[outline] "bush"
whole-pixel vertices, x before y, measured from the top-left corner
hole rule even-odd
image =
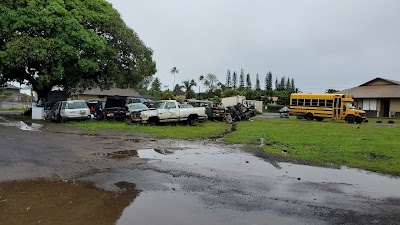
[[[389,120],[388,123],[393,124],[395,123],[393,120]]]
[[[264,112],[268,112],[277,113],[279,109],[284,108],[282,107],[286,107],[283,105],[267,105],[267,109],[263,109]]]
[[[376,121],[376,123],[382,123],[382,121]]]

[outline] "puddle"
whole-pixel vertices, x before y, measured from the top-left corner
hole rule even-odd
[[[37,180],[33,181],[13,181],[0,183],[0,224],[56,224],[60,225],[75,224],[102,225],[115,224],[123,211],[136,197],[139,193],[135,188],[134,184],[123,182],[116,183],[115,186],[119,188],[118,192],[107,191],[94,187],[91,183],[68,181],[56,181]]]
[[[21,121],[13,121],[6,119],[5,118],[0,116],[0,121],[6,121],[4,122],[0,122],[0,125],[3,126],[12,127],[16,127],[22,130],[27,131],[40,131],[43,125],[41,124],[27,122]]]
[[[203,146],[205,147],[182,150],[167,150],[169,154],[161,154],[160,150],[148,149],[142,149],[137,151],[140,158],[153,159],[149,162],[156,160],[186,165],[195,168],[205,168],[231,172],[240,176],[254,176],[274,178],[280,178],[285,177],[300,182],[310,182],[326,184],[339,184],[344,191],[350,193],[361,193],[376,197],[396,196],[400,197],[400,179],[360,170],[343,167],[339,169],[325,168],[287,163],[278,163],[279,167],[277,168],[273,165],[265,161],[250,154],[241,152],[237,150],[229,150],[223,149],[217,146]]]
[[[110,158],[113,159],[126,159],[132,157],[136,157],[138,156],[138,152],[135,150],[120,150],[122,151],[118,151],[111,153],[95,153],[92,155],[97,155]]]
[[[166,194],[165,192],[147,192],[137,197],[134,203],[125,209],[121,217],[115,225],[129,225],[133,224],[148,225],[176,225],[181,224],[200,225],[209,224],[207,225],[226,224],[232,225],[255,224],[260,224],[260,221],[268,221],[268,224],[299,224],[301,219],[294,216],[280,215],[275,212],[265,210],[257,212],[241,212],[236,210],[219,208],[216,210],[203,204],[199,199],[192,195],[184,194],[180,192],[175,192]]]

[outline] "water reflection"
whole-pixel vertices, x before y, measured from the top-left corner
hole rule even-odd
[[[120,190],[117,193],[96,188],[91,183],[63,180],[65,181],[30,180],[32,181],[13,181],[0,183],[0,218],[1,224],[53,224],[64,225],[75,224],[98,225],[111,225],[115,223],[125,208],[135,199],[139,192],[135,190],[135,185],[127,182],[119,182],[114,185]]]
[[[27,122],[21,121],[14,121],[8,120],[2,117],[0,117],[1,121],[6,121],[4,122],[0,122],[0,125],[3,126],[12,127],[16,127],[22,130],[27,131],[40,131],[43,125],[41,124]]]
[[[281,168],[279,170],[273,165],[250,154],[226,150],[217,146],[199,146],[199,148],[194,148],[183,150],[168,150],[169,154],[163,154],[153,149],[144,149],[138,150],[138,157],[187,165],[192,167],[203,168],[209,168],[224,171],[229,171],[240,176],[256,176],[274,178],[280,178],[284,177],[301,181],[302,182],[307,182],[333,184],[338,184],[345,192],[352,193],[362,193],[377,197],[400,196],[400,179],[397,178],[345,167],[338,169],[317,167],[287,163],[278,163]]]

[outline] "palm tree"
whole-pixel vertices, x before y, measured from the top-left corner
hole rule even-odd
[[[171,87],[175,87],[175,74],[179,73],[179,69],[178,71],[177,67],[173,67],[170,72],[171,72],[172,75],[174,75],[174,79],[173,86]]]
[[[194,95],[194,91],[192,89],[193,86],[197,86],[197,85],[194,79],[190,80],[189,82],[189,80],[181,82],[183,83],[183,88],[185,88],[186,96],[186,98],[190,98],[193,93]]]

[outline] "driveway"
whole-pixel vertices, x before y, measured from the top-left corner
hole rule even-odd
[[[243,151],[243,146],[228,146],[217,141],[182,141],[166,139],[156,139],[138,134],[108,131],[91,133],[69,129],[59,124],[46,123],[42,124],[28,123],[21,127],[21,122],[0,117],[0,202],[0,220],[6,224],[117,224],[166,225],[189,224],[193,225],[210,224],[349,224],[400,224],[400,179],[347,168],[337,169],[316,167],[264,160]]]

